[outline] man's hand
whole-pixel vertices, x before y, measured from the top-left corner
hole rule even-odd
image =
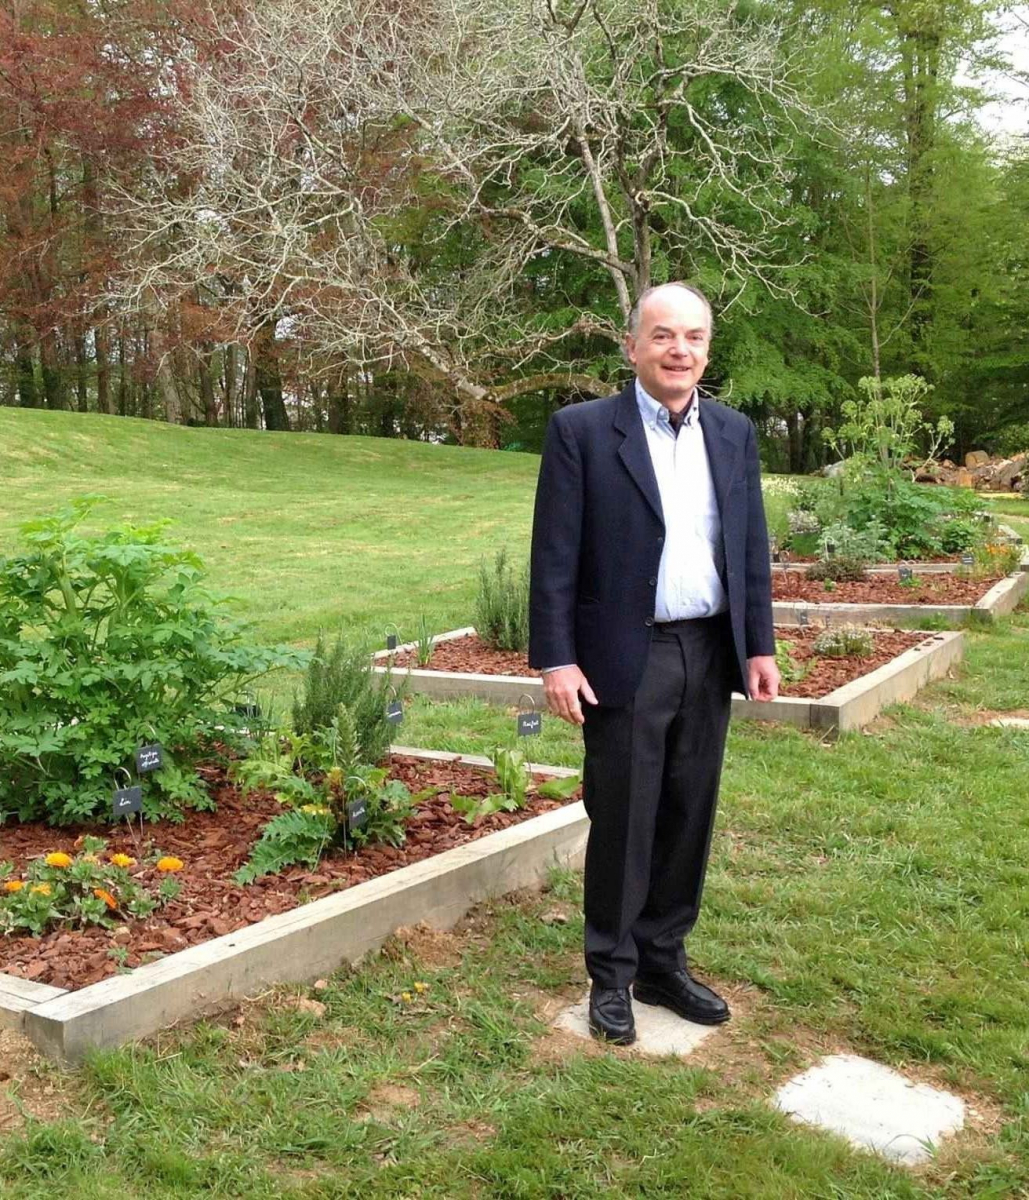
[[[564,720],[577,725],[583,725],[584,719],[580,702],[580,694],[589,704],[597,705],[597,700],[595,694],[580,669],[573,665],[549,671],[543,676],[545,693],[548,707],[551,712]]]
[[[751,699],[764,702],[774,700],[778,695],[780,680],[780,673],[775,661],[774,655],[752,657],[748,659],[748,688]]]

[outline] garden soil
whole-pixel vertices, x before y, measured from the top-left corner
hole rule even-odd
[[[782,696],[810,699],[822,698],[837,688],[883,665],[926,638],[925,632],[901,631],[874,631],[874,652],[868,657],[829,658],[815,653],[814,642],[820,629],[782,626],[776,629],[777,640],[791,643],[791,657],[807,672],[802,680],[784,683],[780,690]],[[476,634],[436,643],[428,670],[476,673],[488,675],[538,676],[539,672],[528,667],[525,655],[518,652],[496,651],[484,645]],[[397,654],[396,668],[417,667],[417,659],[411,651]]]
[[[72,827],[52,830],[41,823],[13,824],[0,828],[0,860],[12,860],[18,872],[32,859],[55,850],[74,854],[84,835],[91,833],[108,838],[108,853],[124,852],[140,860],[153,851],[181,858],[185,868],[175,876],[184,885],[179,897],[144,920],[129,919],[112,931],[98,926],[53,931],[41,937],[0,935],[0,972],[73,991],[126,969],[242,928],[273,915],[419,861],[574,801],[546,800],[532,793],[525,809],[478,818],[471,826],[449,804],[451,794],[482,797],[497,789],[492,771],[457,763],[437,763],[394,754],[390,760],[390,776],[404,782],[413,794],[432,787],[436,793],[418,804],[408,824],[406,843],[400,848],[378,843],[347,854],[334,853],[323,858],[315,870],[299,865],[240,887],[231,876],[245,862],[265,823],[282,810],[270,792],[255,791],[244,798],[219,764],[200,768],[218,808],[212,812],[189,812],[184,823],[153,822],[132,834],[127,827]],[[132,872],[156,887],[159,878],[153,867],[140,867]]]

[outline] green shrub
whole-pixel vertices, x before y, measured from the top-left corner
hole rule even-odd
[[[813,650],[817,654],[835,658],[846,657],[867,657],[874,652],[874,640],[871,631],[852,625],[841,625],[826,629],[817,635],[813,643]]]
[[[518,572],[508,564],[506,550],[502,549],[497,554],[491,569],[484,560],[480,565],[478,592],[475,609],[475,626],[480,639],[488,646],[498,649],[524,652],[528,646],[529,577],[528,566]]]
[[[311,735],[330,730],[342,704],[352,717],[364,758],[376,764],[387,756],[390,743],[391,726],[386,717],[386,708],[395,686],[389,675],[379,676],[372,672],[371,653],[367,646],[351,640],[341,631],[330,650],[326,650],[323,638],[319,636],[304,678],[302,696],[295,696],[292,711],[293,728],[297,734]]]
[[[813,581],[838,582],[855,582],[865,579],[867,562],[864,558],[837,554],[832,557],[821,559],[805,568],[805,576]]]
[[[213,807],[193,769],[205,737],[225,721],[232,705],[270,668],[304,665],[307,656],[287,648],[258,648],[244,641],[244,626],[221,615],[221,601],[205,588],[203,563],[195,554],[164,542],[164,522],[143,527],[123,526],[98,535],[80,534],[76,528],[100,500],[89,496],[51,517],[23,525],[21,533],[27,552],[0,560],[0,823],[11,817],[61,824],[109,816],[117,769],[134,770],[134,751],[144,742],[159,742],[164,748],[165,767],[141,778],[144,816],[181,819],[183,806]]]
[[[783,682],[788,683],[800,682],[808,673],[809,668],[803,663],[794,658],[793,653],[796,647],[794,642],[786,639],[776,640],[775,660]]]

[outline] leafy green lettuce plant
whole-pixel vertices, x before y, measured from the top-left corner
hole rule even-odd
[[[140,779],[145,817],[181,819],[184,806],[213,807],[193,769],[204,738],[226,720],[231,705],[271,668],[304,666],[307,656],[288,647],[262,648],[247,642],[244,625],[225,616],[224,603],[206,588],[204,564],[194,552],[167,543],[164,522],[143,526],[123,525],[95,535],[78,531],[101,498],[85,497],[53,516],[27,523],[20,530],[25,552],[0,559],[0,823],[13,817],[59,824],[101,818],[110,813],[112,790],[126,781],[119,768],[134,771],[134,751],[143,743],[158,742],[164,747],[164,768]]]

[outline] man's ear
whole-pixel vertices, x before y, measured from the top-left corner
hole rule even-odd
[[[624,356],[630,365],[635,365],[636,357],[636,340],[634,336],[630,334],[626,334],[623,341],[623,352]]]

